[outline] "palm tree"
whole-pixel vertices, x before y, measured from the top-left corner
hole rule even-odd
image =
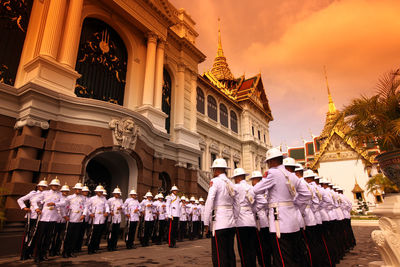
[[[396,192],[398,192],[398,188],[397,187],[394,183],[381,173],[375,175],[369,179],[366,185],[367,191],[372,194],[378,190],[381,190],[385,192],[385,194]]]
[[[353,99],[350,105],[346,106],[342,114],[349,128],[345,136],[349,138],[360,147],[364,147],[367,142],[374,142],[383,151],[392,151],[400,148],[400,69],[386,73],[379,80],[377,87],[377,93],[371,97],[363,96],[357,99]]]

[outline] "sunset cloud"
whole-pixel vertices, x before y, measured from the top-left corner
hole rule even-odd
[[[351,98],[364,94],[374,93],[374,85],[381,74],[400,65],[400,20],[398,16],[400,9],[400,1],[370,0],[324,1],[319,0],[297,1],[252,1],[224,0],[218,1],[206,0],[200,1],[194,0],[190,1],[174,0],[174,4],[187,10],[197,22],[196,28],[200,34],[196,45],[208,56],[208,60],[199,67],[200,72],[211,67],[216,49],[216,17],[221,16],[222,26],[223,47],[229,64],[236,77],[246,72],[246,76],[261,72],[275,121],[271,123],[271,140],[275,146],[285,142],[290,146],[301,144],[301,137],[308,139],[310,130],[316,135],[320,133],[324,123],[327,106],[326,86],[322,66],[327,65],[329,81],[335,103],[338,108],[349,103]]]

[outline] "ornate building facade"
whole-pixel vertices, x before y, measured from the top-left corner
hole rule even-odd
[[[287,151],[287,155],[296,159],[296,162],[303,164],[305,166],[318,172],[320,176],[326,178],[333,183],[338,185],[344,189],[344,194],[356,204],[359,200],[369,202],[370,206],[383,201],[382,194],[379,190],[373,193],[366,193],[366,185],[370,177],[377,172],[374,160],[374,156],[380,153],[379,148],[374,145],[368,144],[365,150],[354,145],[345,135],[347,128],[345,122],[341,119],[337,119],[338,111],[333,101],[328,84],[327,82],[328,98],[328,110],[324,127],[320,135],[316,136],[312,135],[312,140],[303,142],[305,146],[293,147],[288,147]]]
[[[167,191],[174,183],[185,193],[205,196],[210,178],[208,171],[213,158],[221,156],[227,159],[231,167],[241,166],[249,171],[262,168],[261,163],[266,150],[270,145],[268,124],[272,117],[260,75],[248,79],[232,77],[220,46],[213,68],[203,75],[198,75],[198,64],[204,61],[205,56],[196,46],[195,21],[182,9],[177,9],[166,0],[99,1],[87,0],[30,0],[0,1],[0,35],[8,37],[0,39],[0,181],[5,191],[6,218],[9,222],[21,221],[22,214],[15,200],[30,190],[42,178],[52,179],[56,176],[64,183],[73,184],[80,180],[92,187],[101,182],[108,191],[118,185],[125,196],[131,187],[135,187],[140,195],[148,191]]]

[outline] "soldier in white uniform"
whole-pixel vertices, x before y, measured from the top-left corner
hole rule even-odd
[[[179,242],[183,241],[184,238],[187,237],[187,228],[188,214],[187,212],[189,208],[187,206],[187,200],[185,196],[182,196],[181,199],[180,209],[181,209],[179,221],[179,233],[178,238]]]
[[[242,266],[256,267],[257,238],[255,214],[253,212],[253,206],[255,202],[255,195],[252,187],[246,182],[246,178],[249,174],[245,172],[242,168],[235,168],[233,174],[232,178],[235,183],[234,187],[237,194],[239,207],[239,215],[236,222],[236,236],[237,244]]]
[[[29,259],[32,257],[33,249],[35,246],[36,236],[35,232],[37,225],[37,221],[38,215],[35,210],[32,204],[37,196],[42,192],[47,189],[48,185],[46,179],[40,181],[36,187],[36,190],[33,190],[26,195],[19,198],[17,202],[21,209],[26,212],[27,224],[25,228],[21,253],[21,260]]]
[[[57,205],[57,209],[59,217],[58,217],[52,237],[51,247],[50,248],[49,255],[52,256],[60,255],[61,245],[62,247],[62,241],[63,241],[65,237],[66,223],[66,206],[64,205]],[[66,183],[64,186],[62,186],[60,190],[61,194],[60,203],[65,202],[66,199],[70,191],[69,187]]]
[[[308,200],[300,203],[300,208],[298,200],[295,204],[295,207],[297,211],[297,215],[299,220],[300,226],[301,237],[303,241],[301,244],[306,244],[303,246],[304,262],[308,262],[307,266],[308,265],[312,266],[313,262],[311,250],[311,246],[307,237],[307,229],[310,229],[311,226],[316,226],[316,220],[313,212],[310,205],[311,205],[312,197]],[[302,186],[308,189],[312,196],[313,192],[311,188],[306,181],[302,178],[302,169],[299,169],[294,159],[290,157],[288,157],[283,160],[283,164],[287,170],[291,173],[295,174]],[[298,169],[297,173],[295,172],[296,168]]]
[[[204,210],[204,206],[205,202],[203,198],[201,196],[199,199],[199,203],[198,208],[200,216],[199,221],[200,219],[200,228],[199,232],[200,230],[199,237],[200,239],[203,238],[204,232],[204,222],[202,221]]]
[[[112,223],[111,229],[110,236],[108,244],[108,251],[116,251],[117,249],[117,243],[120,230],[120,224],[122,219],[123,207],[123,201],[121,198],[121,191],[119,187],[116,187],[113,192],[112,191],[113,197],[109,199],[108,200],[108,205],[110,209],[111,221],[111,225]]]
[[[147,192],[145,196],[148,199],[144,199],[141,203],[141,207],[142,213],[144,217],[144,232],[143,245],[144,247],[149,246],[149,240],[150,240],[154,225],[154,216],[155,216],[154,212],[153,201],[152,202],[153,197],[152,193],[150,191],[148,192]]]
[[[66,215],[67,224],[66,235],[64,243],[63,253],[62,254],[64,258],[71,257],[75,257],[74,250],[77,246],[78,239],[81,232],[82,222],[85,217],[83,214],[85,206],[85,199],[82,193],[82,189],[83,185],[78,182],[73,188],[75,191],[75,193],[67,197],[65,201]]]
[[[126,242],[126,245],[127,249],[132,249],[137,247],[134,244],[136,230],[139,219],[141,208],[139,201],[137,199],[137,194],[134,188],[129,192],[130,198],[125,199],[124,208],[124,212],[129,221],[129,227],[128,234]]]
[[[171,194],[168,196],[166,201],[167,215],[169,219],[169,226],[168,243],[170,248],[172,248],[176,247],[176,241],[178,233],[178,227],[180,214],[181,210],[180,199],[178,195],[177,196],[178,188],[178,187],[174,185],[171,189]]]
[[[153,229],[151,237],[152,241],[152,244],[155,244],[157,241],[159,225],[159,216],[158,207],[160,203],[159,197],[159,193],[154,196],[153,207],[153,214],[154,220]]]
[[[226,171],[228,168],[226,162],[223,158],[218,158],[214,160],[211,168],[213,172],[213,178],[210,182],[210,186],[205,206],[203,222],[204,221],[205,229],[206,233],[211,226],[212,234],[211,244],[212,246],[212,260],[214,266],[236,266],[236,261],[234,249],[234,241],[236,222],[239,212],[239,208],[236,191],[235,192],[233,183],[227,178]]]
[[[266,160],[269,168],[267,177],[262,179],[259,183],[254,186],[254,190],[255,194],[267,194],[268,198],[270,234],[271,235],[273,252],[273,266],[304,266],[304,261],[301,248],[301,239],[300,228],[298,220],[292,220],[296,213],[295,205],[295,201],[300,210],[304,209],[301,204],[311,199],[311,193],[300,181],[295,174],[287,171],[283,165],[283,155],[281,151],[275,147],[267,151]]]
[[[267,195],[259,194],[255,196],[255,205],[253,205],[253,209],[256,215],[257,233],[257,239],[258,243],[257,250],[257,257],[259,265],[268,267],[272,266],[271,263],[272,255],[271,240],[269,230],[269,226],[268,215],[266,209],[268,210]],[[263,177],[261,171],[253,171],[250,179],[253,187],[260,182]]]
[[[165,242],[166,236],[167,214],[166,209],[166,202],[164,201],[164,197],[162,193],[159,193],[159,205],[157,206],[158,218],[159,222],[158,233],[156,239],[156,243],[157,245],[161,245],[164,240]]]
[[[201,216],[201,215],[199,207],[199,202],[196,198],[195,202],[195,206],[193,210],[192,221],[193,219],[194,231],[194,237],[200,238],[200,230],[201,222],[200,224]]]
[[[188,219],[188,228],[189,234],[188,232],[189,240],[193,240],[194,238],[194,227],[193,214],[195,211],[195,198],[196,197],[192,196],[189,201],[189,203],[185,206],[187,207]]]
[[[312,192],[312,199],[310,204],[310,208],[314,215],[315,221],[315,225],[311,224],[306,221],[307,225],[306,232],[307,240],[311,250],[313,265],[316,266],[328,266],[330,265],[328,252],[325,248],[323,241],[322,234],[322,222],[319,210],[320,203],[322,196],[317,189],[317,186],[314,180],[316,176],[311,169],[304,171],[304,179],[308,184]]]
[[[36,264],[48,258],[46,254],[49,248],[51,240],[51,236],[54,230],[55,225],[57,220],[59,216],[56,206],[59,202],[61,198],[61,193],[59,192],[60,182],[56,177],[50,183],[50,190],[44,191],[32,202],[33,206],[37,213],[40,217],[37,232],[37,239],[35,260]]]
[[[89,224],[90,216],[84,214],[84,218],[82,222],[81,228],[79,233],[75,248],[74,247],[74,252],[80,252],[82,251],[82,247],[85,234],[86,232],[86,236],[88,236],[90,228],[89,229]],[[84,208],[85,210],[86,204],[87,204],[89,199],[88,194],[89,196],[90,191],[87,185],[84,185],[82,188],[82,192],[81,194],[84,200],[83,210]],[[85,242],[86,244],[87,246],[88,244],[88,237]]]
[[[106,199],[103,194],[104,190],[103,186],[98,185],[94,191],[96,195],[90,198],[87,203],[85,207],[84,215],[88,214],[91,218],[92,224],[92,232],[91,237],[89,241],[88,248],[88,254],[92,254],[96,252],[99,248],[101,237],[106,219],[109,213],[109,207]]]

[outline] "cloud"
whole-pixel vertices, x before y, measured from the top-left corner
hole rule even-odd
[[[216,50],[216,20],[219,15],[222,21],[222,39],[224,51],[231,69],[237,77],[244,73],[248,76],[261,72],[275,121],[271,123],[271,140],[275,146],[285,141],[290,146],[301,144],[301,137],[308,138],[310,129],[315,136],[322,130],[328,105],[323,66],[327,65],[329,82],[336,107],[340,108],[349,103],[351,99],[362,94],[373,94],[376,82],[381,74],[400,65],[400,20],[398,16],[400,9],[400,1],[384,0],[306,0],[302,1],[294,0],[279,1],[273,0],[258,1],[224,0],[215,1],[209,0],[171,0],[175,5],[185,7],[197,23],[196,28],[200,35],[197,40],[197,46],[209,57],[199,68],[200,72],[211,67]]]

